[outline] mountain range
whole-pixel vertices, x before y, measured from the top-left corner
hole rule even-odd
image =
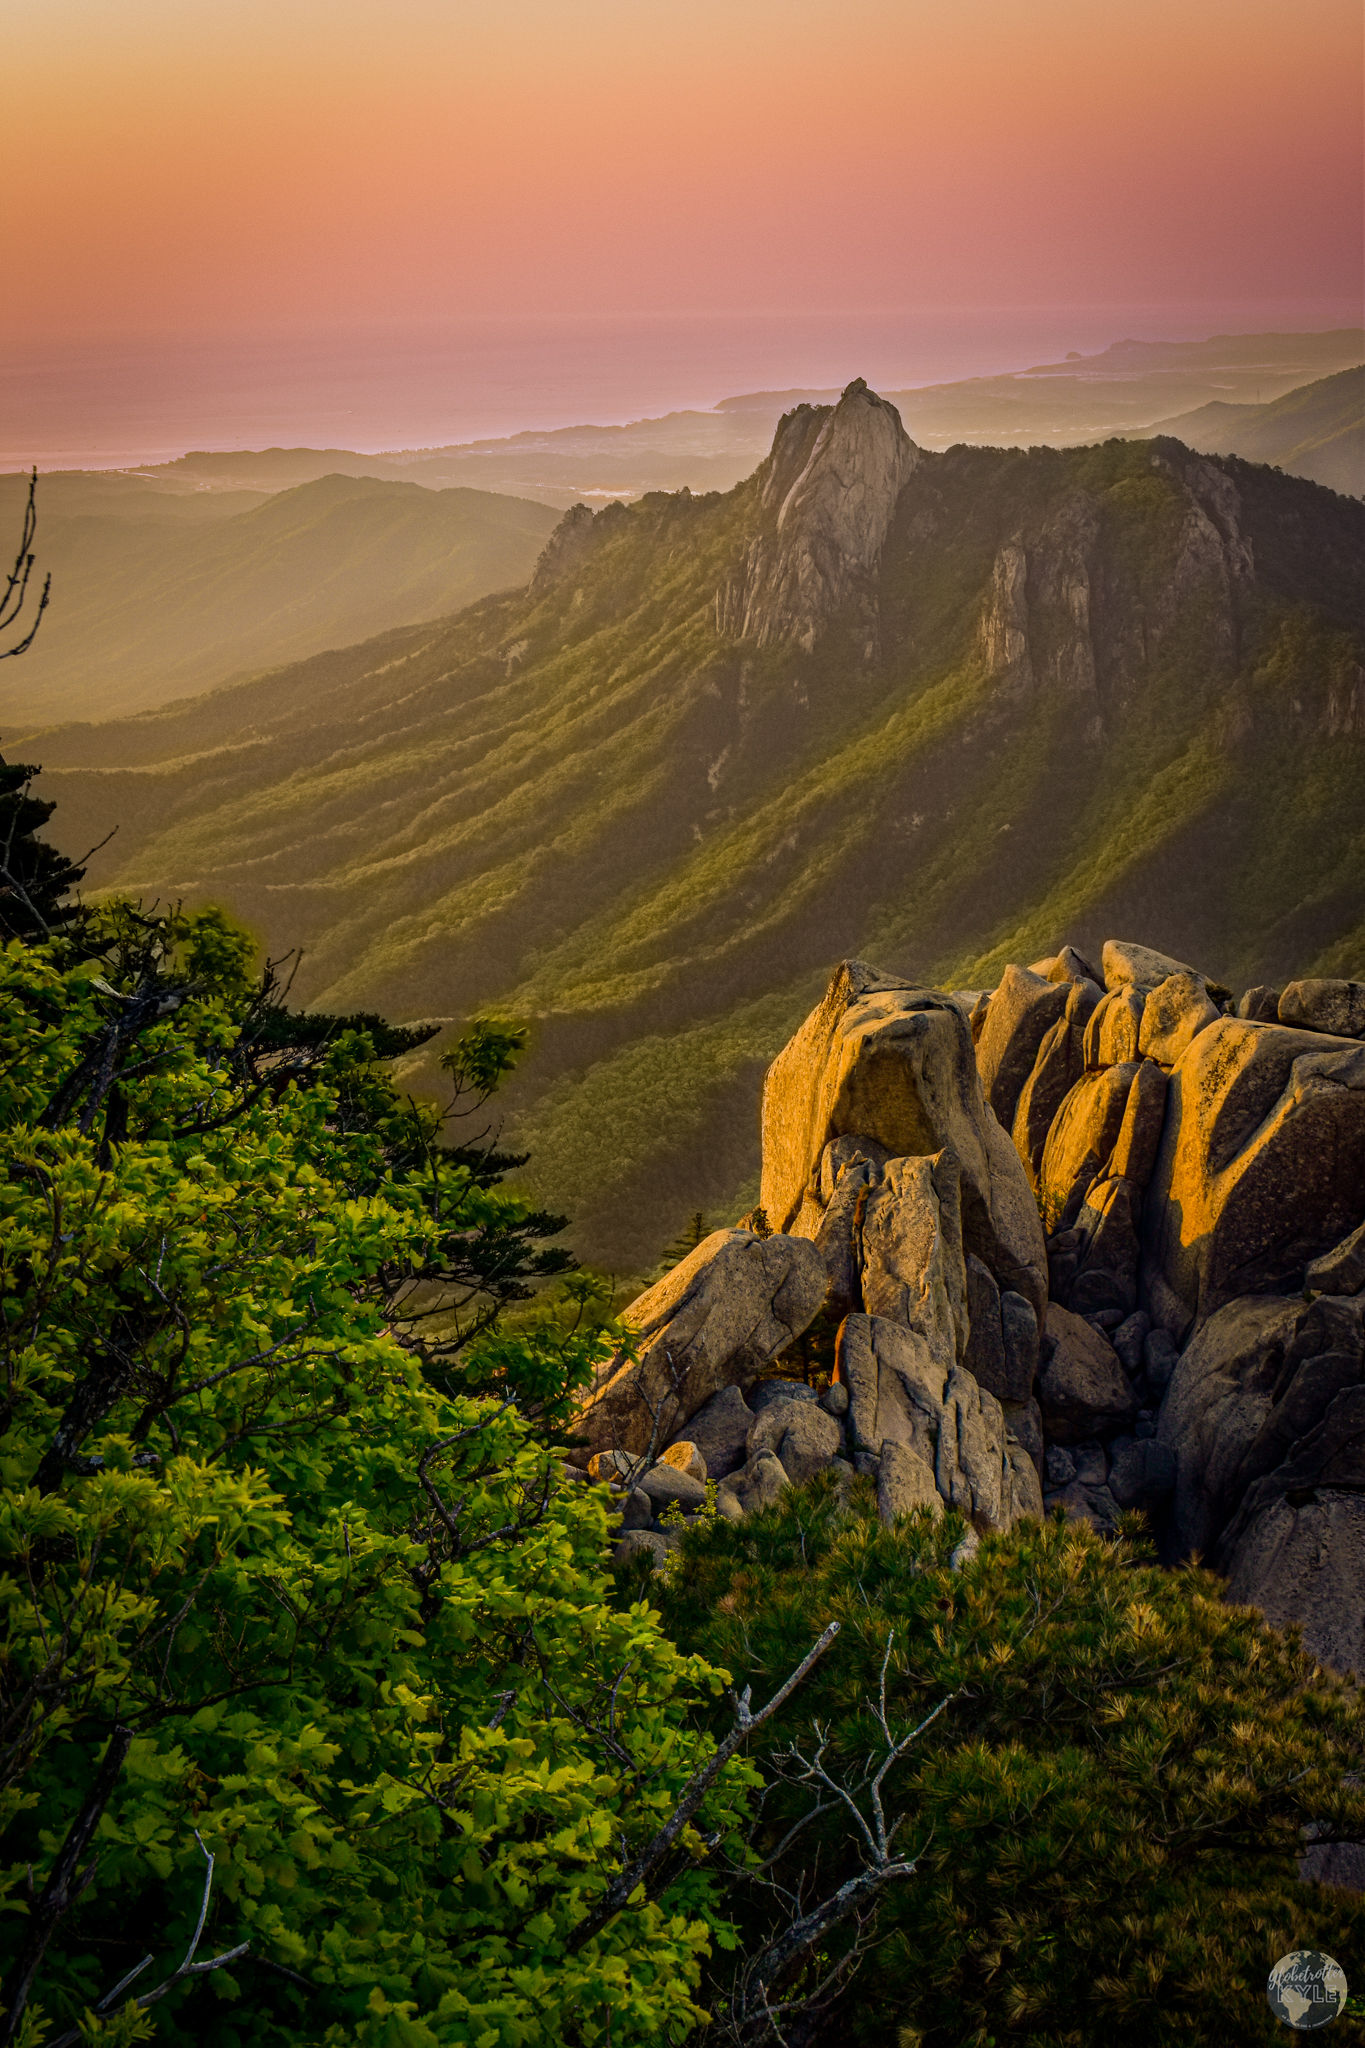
[[[579,499],[596,504],[660,489],[728,490],[748,475],[767,452],[779,416],[798,402],[833,403],[837,388],[755,391],[724,398],[709,410],[678,411],[625,424],[568,426],[450,445],[366,454],[341,448],[194,451],[172,461],[127,473],[142,491],[179,497],[245,491],[272,493],[332,474],[501,491],[565,509]],[[888,391],[918,445],[939,451],[959,442],[1007,446],[1072,445],[1142,431],[1213,404],[1260,405],[1365,361],[1365,329],[1351,328],[1324,332],[1218,336],[1195,342],[1120,341],[1103,351],[996,375]],[[76,486],[91,472],[50,479],[50,486]]]
[[[1202,452],[1233,454],[1286,469],[1348,495],[1365,496],[1365,366],[1355,366],[1290,392],[1264,405],[1237,404],[1219,400],[1159,423],[1149,432],[1169,435]]]
[[[148,474],[177,489],[278,489],[330,471],[414,480],[436,488],[462,484],[511,492],[565,509],[578,499],[597,504],[654,490],[727,490],[745,478],[767,451],[779,417],[796,403],[834,403],[837,388],[750,392],[721,400],[711,411],[685,411],[623,425],[566,427],[431,449],[400,450],[367,457],[340,450],[274,449],[263,451],[195,452]],[[1015,372],[888,392],[918,444],[939,451],[959,442],[1005,446],[1070,445],[1153,428],[1152,423],[1211,404],[1268,402],[1365,359],[1365,330],[1347,329],[1322,333],[1217,336],[1198,342],[1122,341],[1091,357],[1078,354]]]
[[[711,409],[611,427],[580,426],[446,448],[368,455],[334,447],[200,452],[142,471],[49,473],[41,478],[39,552],[57,594],[41,639],[21,669],[0,669],[0,729],[12,736],[65,719],[118,717],[414,621],[444,615],[488,591],[523,584],[553,523],[546,509],[636,499],[654,490],[728,491],[750,474],[768,450],[779,416],[797,403],[834,403],[837,391],[750,392]],[[1345,330],[1324,334],[1215,337],[1202,343],[1120,343],[1101,353],[1010,374],[891,394],[918,446],[1060,444],[1166,432],[1206,452],[1243,454],[1361,496],[1365,481],[1365,333]],[[27,480],[0,475],[0,530],[17,527]]]
[[[1352,974],[1365,962],[1365,507],[1298,478],[1161,439],[1068,449],[926,451],[908,439],[896,410],[856,381],[836,403],[792,407],[755,474],[726,494],[677,492],[565,515],[526,588],[128,720],[48,732],[34,745],[62,850],[75,854],[119,826],[90,869],[92,886],[230,904],[276,952],[305,949],[294,993],[320,1006],[454,1019],[491,1009],[533,1020],[534,1050],[508,1097],[504,1142],[530,1148],[536,1195],[573,1211],[578,1252],[619,1272],[645,1272],[691,1210],[734,1216],[756,1199],[758,1077],[843,955],[940,987],[989,987],[1003,964],[1131,929],[1238,988],[1294,971]]]
[[[75,474],[42,478],[38,494],[40,563],[53,579],[53,598],[40,635],[21,663],[0,667],[0,719],[7,736],[34,723],[139,710],[261,668],[355,641],[392,625],[448,614],[490,590],[524,584],[556,520],[553,510],[502,494],[330,474],[275,493],[161,491],[136,478]],[[26,478],[0,477],[0,534],[18,530]]]

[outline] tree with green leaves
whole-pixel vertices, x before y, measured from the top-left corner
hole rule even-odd
[[[442,1145],[438,1117],[398,1098],[381,1061],[416,1038],[371,1020],[294,1016],[271,971],[252,975],[249,943],[218,914],[155,917],[118,904],[89,913],[80,944],[10,942],[0,953],[0,1600],[0,1827],[4,1925],[0,2041],[49,2048],[161,2038],[229,2048],[412,2048],[681,2040],[696,2022],[701,1960],[718,1932],[703,1846],[734,1835],[748,1772],[737,1757],[723,1773],[694,1713],[723,1675],[670,1646],[651,1607],[608,1600],[606,1496],[567,1474],[516,1400],[528,1381],[585,1378],[613,1343],[590,1325],[548,1358],[495,1352],[490,1310],[535,1279],[537,1219],[479,1147]],[[487,1098],[513,1047],[476,1030],[448,1062],[464,1093]],[[426,1305],[454,1299],[465,1336],[427,1343]]]

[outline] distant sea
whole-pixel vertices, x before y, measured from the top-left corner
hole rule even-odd
[[[1076,351],[1090,355],[1121,339],[1199,340],[1218,332],[1309,331],[1354,323],[1360,310],[1335,305],[1219,303],[1199,305],[926,309],[893,313],[707,314],[482,320],[268,336],[126,337],[38,345],[14,322],[0,346],[0,469],[125,467],[164,461],[191,450],[331,445],[366,452],[434,446],[577,424],[621,424],[758,390],[840,387],[859,374],[881,389],[900,389],[1025,368]]]

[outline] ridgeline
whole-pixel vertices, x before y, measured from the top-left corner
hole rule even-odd
[[[66,852],[79,854],[117,823],[118,837],[90,866],[94,887],[232,906],[279,951],[304,946],[295,996],[336,1010],[376,1005],[395,1017],[460,1018],[491,1009],[535,1021],[535,1052],[509,1093],[504,1141],[533,1150],[536,1196],[575,1212],[578,1252],[618,1271],[646,1272],[691,1211],[736,1215],[757,1196],[757,1078],[818,994],[831,958],[857,954],[934,987],[991,986],[1006,963],[1129,929],[1239,988],[1296,973],[1350,973],[1365,946],[1358,885],[1365,829],[1365,508],[1318,485],[1163,439],[1064,450],[916,449],[891,408],[855,383],[838,406],[798,406],[755,476],[724,495],[650,494],[634,505],[568,513],[528,588],[139,717],[30,739]]]

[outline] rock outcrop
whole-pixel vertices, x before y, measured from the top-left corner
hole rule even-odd
[[[1233,1553],[1229,1565],[1228,1599],[1257,1607],[1272,1626],[1300,1628],[1305,1648],[1321,1662],[1342,1672],[1365,1673],[1365,1608],[1360,1591],[1365,1582],[1365,1498],[1359,1492],[1320,1488],[1297,1498],[1282,1496],[1257,1519]]]
[[[1348,980],[1308,979],[1290,983],[1280,995],[1277,1007],[1277,1022],[1291,1026],[1346,1037],[1365,1038],[1365,984]]]
[[[1144,1307],[1179,1340],[1230,1300],[1301,1287],[1307,1265],[1361,1222],[1365,1201],[1365,1045],[1312,1033],[1224,1017],[1197,1036],[1172,1070],[1162,1142],[1144,1210]]]
[[[940,1519],[944,1511],[943,1499],[936,1483],[932,1465],[916,1451],[898,1441],[887,1441],[882,1447],[877,1474],[879,1520],[889,1526],[898,1516],[926,1509],[934,1520]]]
[[[1057,1111],[1085,1070],[1085,1035],[1090,1018],[1101,999],[1101,990],[1087,979],[1065,985],[1070,990],[1064,1011],[1042,1039],[1031,1071],[1019,1095],[1014,1113],[1012,1135],[1032,1190],[1037,1194],[1044,1152]]]
[[[764,476],[759,504],[769,523],[750,544],[744,563],[716,595],[716,622],[720,633],[766,645],[785,641],[810,650],[836,611],[851,603],[867,660],[877,653],[876,575],[899,493],[919,462],[919,452],[904,431],[897,410],[858,379],[848,386],[835,408],[801,406],[781,420]]]
[[[1195,976],[1195,970],[1169,956],[1135,942],[1111,939],[1105,942],[1102,951],[1102,966],[1106,989],[1113,992],[1131,988],[1145,995],[1173,975]]]
[[[1047,1355],[1040,1372],[1040,1395],[1045,1436],[1049,1441],[1066,1446],[1111,1436],[1131,1425],[1137,1419],[1138,1403],[1114,1349],[1100,1331],[1070,1312],[1053,1303],[1048,1310],[1045,1337]]]
[[[1115,589],[1101,501],[1087,489],[1072,490],[1041,525],[1009,534],[996,554],[978,625],[978,649],[1001,701],[1042,695],[1068,702],[1081,721],[1102,720],[1109,703],[1128,694],[1138,674],[1175,632],[1197,630],[1202,664],[1210,675],[1231,676],[1237,656],[1237,599],[1255,583],[1252,552],[1243,532],[1243,506],[1238,490],[1224,470],[1171,440],[1154,442],[1150,465],[1169,490],[1170,511],[1181,523],[1172,572],[1153,601]]]
[[[861,1293],[867,1313],[900,1323],[922,1338],[930,1356],[947,1372],[966,1350],[968,1322],[961,1216],[961,1178],[955,1157],[949,1152],[890,1161],[883,1177],[870,1191],[863,1211]]]
[[[850,1316],[841,1328],[836,1361],[838,1381],[849,1389],[848,1441],[863,1469],[879,1470],[889,1448],[912,1455],[931,1476],[941,1501],[964,1512],[982,1533],[1007,1528],[1023,1516],[1041,1513],[1041,1491],[1031,1458],[1007,1430],[1002,1405],[961,1367],[940,1365],[919,1333],[877,1316]]]
[[[1061,1103],[1044,1144],[1038,1179],[1038,1202],[1046,1228],[1069,1227],[1091,1182],[1106,1171],[1123,1130],[1130,1094],[1141,1069],[1135,1060],[1084,1072]]]
[[[1275,1623],[1299,1622],[1312,1653],[1342,1669],[1365,1671],[1365,1576],[1361,1569],[1365,1532],[1365,1296],[1290,1300],[1255,1295],[1226,1304],[1204,1324],[1176,1366],[1161,1413],[1158,1439],[1176,1458],[1175,1484],[1164,1545],[1171,1560],[1197,1552],[1228,1574],[1230,1597],[1258,1605]]]
[[[1109,1174],[1091,1183],[1075,1222],[1079,1238],[1075,1276],[1069,1289],[1069,1306],[1078,1313],[1117,1312],[1126,1317],[1137,1305],[1140,1246],[1139,1233],[1143,1190],[1137,1182],[1112,1172],[1112,1160]]]
[[[1131,941],[1103,946],[1104,994],[1085,1025],[1081,1071],[1048,1120],[1048,1107],[1071,1051],[1052,960],[1008,968],[972,1012],[983,1085],[1031,1167],[1048,1238],[1050,1303],[1038,1370],[1048,1504],[1108,1529],[1122,1509],[1138,1508],[1154,1522],[1169,1561],[1199,1553],[1228,1575],[1230,1597],[1254,1602],[1275,1623],[1299,1623],[1311,1651],[1343,1670],[1365,1671],[1365,1126],[1362,982],[1314,980],[1249,990],[1234,1007],[1230,991],[1188,964]],[[990,1376],[994,1343],[972,1337],[968,1355]],[[988,1313],[986,1293],[969,1262],[968,1293],[973,1313]]]
[[[623,1318],[639,1343],[636,1361],[618,1354],[601,1369],[591,1392],[573,1417],[573,1429],[596,1450],[620,1449],[635,1456],[668,1443],[724,1386],[747,1386],[767,1362],[804,1330],[819,1311],[828,1288],[824,1263],[813,1243],[778,1235],[764,1239],[738,1230],[714,1232],[667,1276],[628,1307]]]
[[[1365,1221],[1329,1251],[1309,1263],[1305,1271],[1305,1292],[1352,1295],[1365,1292]]]
[[[749,1432],[747,1447],[749,1459],[767,1450],[776,1455],[791,1483],[800,1484],[824,1469],[844,1448],[844,1432],[837,1421],[813,1402],[788,1401],[771,1403],[755,1420]]]
[[[1137,1060],[1145,995],[1134,987],[1122,987],[1108,992],[1093,1014],[1086,1035],[1085,1062],[1088,1071]]]
[[[732,1383],[724,1386],[693,1414],[688,1423],[688,1434],[705,1460],[708,1477],[718,1480],[737,1470],[745,1462],[749,1432],[755,1418],[738,1385]]]
[[[1217,1021],[1221,1013],[1209,996],[1201,979],[1188,971],[1181,971],[1167,977],[1148,993],[1143,1011],[1139,1035],[1139,1052],[1143,1058],[1155,1061],[1167,1068],[1174,1066],[1198,1034]]]
[[[1062,1017],[1071,993],[1065,982],[1054,983],[1029,969],[1007,965],[999,987],[993,992],[977,1046],[977,1059],[986,1099],[1003,1129],[1012,1130],[1019,1097],[1032,1073],[1045,1038]]]
[[[822,1001],[769,1069],[763,1095],[763,1170],[760,1200],[772,1226],[800,1236],[816,1236],[828,1207],[820,1179],[826,1146],[841,1138],[868,1139],[892,1159],[951,1153],[961,1175],[962,1244],[987,1265],[1001,1286],[1025,1295],[1040,1316],[1046,1302],[1046,1255],[1038,1215],[1018,1155],[985,1104],[966,1015],[953,999],[882,975],[856,960],[839,967]]]
[[[1128,1509],[1148,1516],[1169,1563],[1197,1553],[1226,1575],[1231,1595],[1302,1629],[1316,1656],[1365,1676],[1365,1041],[1342,1030],[1357,1020],[1358,982],[1301,981],[1242,1000],[1187,964],[1127,940],[1103,946],[1104,991],[1077,947],[1005,971],[995,990],[944,994],[848,960],[769,1071],[764,1088],[761,1207],[778,1236],[720,1231],[630,1310],[642,1356],[607,1370],[579,1417],[585,1435],[638,1456],[663,1417],[680,1443],[644,1476],[629,1459],[601,1465],[637,1519],[651,1498],[694,1501],[719,1476],[725,1515],[755,1514],[822,1472],[875,1480],[880,1514],[961,1512],[978,1540],[1052,1508],[1111,1532]],[[838,1318],[831,1382],[824,1390],[770,1374],[822,1304]],[[820,439],[808,422],[789,464]]]

